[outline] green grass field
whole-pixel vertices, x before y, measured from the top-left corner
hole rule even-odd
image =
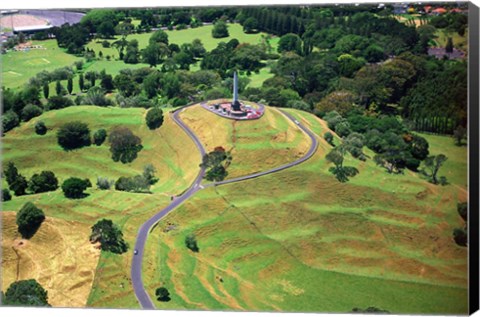
[[[167,205],[170,200],[170,195],[177,194],[186,189],[196,176],[200,155],[191,155],[196,152],[195,146],[181,129],[165,114],[165,121],[161,128],[152,131],[147,128],[144,122],[145,109],[104,108],[92,106],[77,106],[47,113],[11,131],[2,139],[3,147],[3,163],[14,161],[20,173],[29,179],[33,173],[49,170],[54,172],[60,183],[67,178],[73,176],[90,179],[94,187],[87,191],[89,196],[81,200],[66,199],[60,189],[54,192],[16,197],[2,204],[2,211],[18,211],[25,202],[29,201],[33,202],[44,211],[47,217],[58,218],[91,226],[97,221],[104,217],[112,220],[121,227],[127,242],[132,246],[139,226],[144,222],[156,211]],[[144,147],[134,162],[127,164],[115,163],[111,158],[107,142],[101,146],[92,146],[68,152],[62,150],[56,143],[56,132],[61,124],[73,120],[80,120],[87,123],[92,131],[103,127],[109,131],[116,126],[126,126],[141,138]],[[138,306],[129,279],[129,265],[132,253],[131,249],[121,256],[102,252],[98,265],[92,290],[87,305],[92,306],[132,308]],[[130,176],[142,173],[144,164],[152,163],[157,170],[158,183],[152,187],[153,194],[139,194],[97,189],[95,185],[98,175],[116,180],[120,176]],[[43,120],[49,129],[46,135],[40,137],[34,133],[33,127],[36,120]],[[119,287],[122,282],[124,287]]]
[[[452,184],[444,187],[433,186],[414,174],[390,175],[369,160],[362,164],[348,157],[346,165],[356,165],[361,173],[346,184],[339,183],[328,171],[329,164],[323,159],[330,147],[322,139],[316,155],[304,164],[275,174],[244,182],[201,191],[159,223],[148,239],[145,279],[152,298],[157,287],[164,286],[169,289],[172,299],[169,303],[157,302],[157,309],[214,309],[349,312],[355,307],[363,308],[374,306],[396,313],[465,313],[467,309],[467,264],[466,249],[456,246],[452,238],[452,229],[461,225],[461,220],[456,211],[456,202],[466,200],[464,167],[466,163],[466,148],[455,148],[450,138],[436,137],[431,140],[431,153],[435,154],[440,149],[457,152],[451,155],[456,164],[446,165],[441,173],[457,175],[451,178]],[[327,130],[324,122],[304,112],[288,110],[320,136]],[[199,254],[189,251],[184,244],[185,236],[192,233],[196,235],[200,250]],[[175,230],[165,230],[173,224]]]
[[[8,88],[16,88],[28,82],[28,79],[34,76],[41,71],[45,70],[49,71],[66,66],[70,66],[76,61],[81,59],[66,53],[57,46],[56,40],[46,40],[44,41],[32,41],[33,44],[41,45],[46,49],[33,49],[27,52],[12,52],[2,55],[2,85]]]
[[[466,147],[456,147],[450,137],[423,135],[429,140],[431,154],[445,153],[449,158],[440,171],[452,183],[446,186],[434,186],[415,174],[389,175],[370,160],[361,163],[347,156],[345,164],[356,166],[361,173],[343,185],[329,173],[325,155],[332,148],[320,137],[317,153],[305,163],[278,173],[239,183],[202,190],[159,223],[149,236],[143,274],[147,289],[153,299],[156,287],[167,286],[173,299],[167,303],[155,302],[160,309],[190,309],[349,312],[355,307],[362,308],[373,306],[395,313],[435,313],[464,314],[467,310],[467,251],[453,243],[452,231],[463,224],[456,211],[457,201],[466,201]],[[168,205],[170,196],[186,189],[197,174],[200,158],[193,143],[165,112],[165,122],[159,130],[149,131],[144,122],[145,109],[84,106],[76,106],[47,113],[8,132],[3,139],[3,163],[13,160],[21,173],[27,177],[42,170],[52,170],[61,182],[69,176],[88,177],[94,185],[97,176],[115,178],[141,173],[144,164],[153,163],[160,181],[152,188],[153,194],[137,194],[92,188],[88,190],[89,196],[81,200],[66,200],[61,191],[17,197],[3,204],[3,211],[17,211],[26,201],[31,201],[44,210],[47,216],[90,226],[103,217],[111,219],[122,228],[126,240],[132,247],[139,226],[157,211]],[[180,117],[199,135],[207,150],[219,145],[234,148],[232,165],[228,169],[230,177],[267,169],[293,160],[310,146],[307,137],[274,108],[269,108],[261,120],[234,123],[197,107],[184,111]],[[75,119],[87,122],[92,130],[125,125],[142,138],[144,148],[132,164],[113,163],[106,143],[65,153],[57,144],[55,134],[61,124]],[[101,253],[87,307],[138,308],[130,282],[131,249],[123,255]],[[286,109],[321,137],[328,129],[325,122],[308,113]],[[192,233],[196,235],[201,252],[193,253],[184,246],[185,236]],[[42,119],[50,129],[45,136],[34,135],[33,124]]]
[[[450,38],[451,36],[454,47],[463,51],[469,52],[468,51],[468,28],[463,36],[461,36],[456,32],[449,32],[445,30],[438,30],[435,34],[436,37],[435,42],[436,46],[441,47],[445,47],[447,43],[448,39],[449,36]]]
[[[3,60],[2,79],[2,85],[8,88],[18,88],[28,82],[28,80],[42,70],[52,71],[55,69],[66,66],[71,66],[75,61],[84,59],[67,53],[62,49],[57,46],[56,40],[46,40],[44,41],[32,41],[32,43],[42,45],[47,50],[31,50],[27,52],[10,52],[2,56]],[[213,49],[222,41],[227,42],[234,38],[238,39],[241,43],[246,43],[259,44],[263,42],[262,36],[267,34],[262,33],[254,34],[248,34],[244,33],[241,25],[237,24],[229,24],[230,37],[221,39],[214,39],[211,35],[212,26],[207,26],[191,29],[166,31],[169,36],[169,42],[180,45],[184,43],[190,43],[197,38],[201,39],[206,49],[209,51]],[[102,40],[95,40],[88,43],[87,47],[94,50],[98,58],[98,54],[101,50],[103,54],[103,59],[93,61],[85,64],[84,71],[95,71],[99,72],[104,69],[109,74],[115,76],[120,70],[130,68],[134,69],[149,66],[142,63],[134,64],[126,64],[122,61],[118,61],[118,52],[114,47],[107,48],[103,48],[101,44]],[[252,73],[250,87],[257,87],[262,85],[263,81],[273,76],[270,72],[268,68],[262,68],[259,74]],[[148,45],[148,41],[152,33],[143,33],[129,35],[127,40],[138,39],[140,50]],[[273,51],[276,51],[278,44],[278,37],[274,37],[270,41]],[[199,62],[191,67],[191,71],[200,70]],[[75,78],[74,87],[74,94],[78,89],[78,78]],[[51,95],[54,90],[54,82],[50,87]],[[108,54],[113,58],[109,61],[105,58]],[[112,43],[116,40],[107,40]],[[66,81],[61,84],[67,85]]]

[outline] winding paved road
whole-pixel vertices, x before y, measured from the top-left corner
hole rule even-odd
[[[171,211],[180,205],[199,190],[208,187],[217,186],[246,180],[255,178],[280,171],[297,165],[309,159],[315,152],[318,146],[318,142],[313,132],[312,132],[290,114],[284,111],[280,110],[287,118],[293,122],[305,133],[311,138],[311,146],[305,155],[293,162],[265,171],[235,178],[218,182],[214,182],[203,185],[201,183],[205,174],[205,169],[201,167],[198,175],[190,187],[181,195],[177,197],[165,208],[161,210],[153,216],[139,228],[134,248],[138,253],[133,255],[131,270],[131,278],[135,294],[142,308],[147,309],[156,309],[150,297],[147,293],[144,286],[142,278],[142,263],[145,245],[146,240],[151,229],[154,225]],[[200,141],[191,129],[182,122],[179,115],[186,107],[174,111],[172,118],[187,134],[193,140],[199,151],[202,159],[206,152]]]

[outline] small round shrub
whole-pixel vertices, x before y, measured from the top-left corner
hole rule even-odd
[[[147,112],[146,119],[146,123],[149,128],[149,129],[153,130],[160,127],[163,124],[164,118],[162,109],[158,108],[152,108]]]
[[[99,129],[94,133],[93,137],[95,145],[99,146],[103,144],[103,143],[106,139],[107,135],[107,133],[105,129]]]
[[[37,121],[34,127],[35,129],[35,133],[39,135],[45,135],[47,132],[47,128],[44,122],[42,121]]]

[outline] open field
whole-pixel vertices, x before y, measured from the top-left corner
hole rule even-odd
[[[89,241],[90,228],[87,224],[53,218],[47,212],[47,217],[36,234],[29,240],[20,239],[15,221],[16,213],[3,211],[0,215],[2,222],[2,289],[4,292],[13,281],[35,278],[48,292],[49,302],[52,306],[61,307],[85,307],[91,288],[100,253]]]
[[[67,53],[62,49],[58,47],[56,40],[47,40],[43,41],[31,41],[35,45],[42,45],[47,50],[31,50],[27,52],[13,52],[3,55],[2,84],[7,88],[19,88],[39,72],[43,70],[52,71],[55,69],[66,66],[71,66],[75,61],[84,59]],[[243,32],[241,25],[237,24],[229,24],[230,37],[219,39],[212,38],[211,33],[212,25],[192,29],[188,29],[177,31],[166,31],[169,35],[169,42],[180,45],[184,43],[190,43],[196,38],[201,39],[205,47],[209,51],[216,47],[218,43],[222,41],[227,42],[236,37],[241,43],[245,42],[255,44],[261,43],[263,33],[253,34],[247,34]],[[109,74],[115,76],[122,69],[148,67],[148,65],[143,63],[133,64],[126,64],[122,61],[118,61],[118,51],[114,48],[103,48],[101,44],[102,40],[90,42],[87,47],[94,50],[98,58],[98,53],[102,51],[104,58],[100,60],[96,60],[85,64],[84,71],[95,71],[99,72],[104,69]],[[250,86],[255,87],[261,86],[264,80],[272,77],[268,68],[262,68],[259,74],[252,73]],[[129,35],[127,40],[138,39],[140,49],[145,48],[152,33],[143,33]],[[274,37],[270,41],[273,51],[276,51],[278,43],[278,37]],[[74,79],[74,94],[78,89],[78,75]],[[191,70],[199,70],[200,61],[196,65],[192,65]],[[52,83],[50,87],[51,95],[54,90],[55,83]],[[107,61],[106,59],[107,54],[111,56],[113,60]],[[61,83],[66,87],[66,80]],[[107,40],[113,42],[116,40]]]
[[[42,70],[52,71],[55,69],[67,66],[71,66],[76,61],[81,59],[66,53],[57,46],[56,40],[46,40],[44,41],[32,41],[32,45],[41,45],[46,49],[33,49],[27,52],[10,52],[2,56],[2,84],[7,88],[16,88],[28,82],[28,79],[34,76]]]
[[[434,186],[413,174],[389,175],[370,160],[364,163],[348,158],[345,165],[356,165],[361,173],[345,184],[340,183],[328,172],[329,164],[323,159],[330,146],[322,140],[319,150],[309,161],[291,169],[249,181],[204,190],[162,220],[152,233],[148,241],[144,271],[147,288],[153,299],[155,288],[166,285],[173,299],[167,303],[157,302],[157,307],[164,309],[217,309],[348,312],[355,307],[364,308],[374,306],[396,313],[465,313],[467,309],[467,251],[453,243],[452,230],[463,222],[456,212],[456,202],[466,200],[466,189],[457,183],[443,187]],[[321,136],[327,130],[324,122],[304,112],[288,110]],[[197,236],[200,253],[192,253],[184,245],[185,236],[192,233]],[[445,166],[445,173],[461,170],[461,162],[456,166]],[[432,155],[438,145],[432,145]]]
[[[67,221],[75,221],[89,228],[97,221],[102,218],[112,219],[123,231],[125,240],[132,246],[139,226],[156,211],[167,205],[172,194],[178,194],[190,184],[196,175],[200,158],[193,143],[165,112],[165,121],[161,128],[153,131],[149,130],[144,123],[145,109],[132,108],[128,109],[87,106],[77,106],[45,113],[41,117],[10,131],[3,139],[3,162],[14,161],[20,173],[29,178],[33,173],[48,169],[55,173],[60,183],[68,177],[73,176],[90,179],[94,187],[87,190],[89,196],[81,200],[66,199],[60,189],[51,193],[15,197],[10,201],[3,203],[3,210],[18,211],[26,201],[32,201],[49,216]],[[136,160],[129,164],[116,163],[111,160],[107,142],[99,147],[93,145],[87,148],[66,152],[57,145],[55,134],[61,124],[75,119],[88,123],[92,132],[101,127],[109,130],[118,125],[126,126],[142,139],[143,149]],[[126,254],[118,255],[102,252],[97,268],[92,291],[88,298],[87,306],[115,307],[124,308],[138,307],[129,279],[131,248]],[[151,187],[153,194],[139,194],[122,192],[111,190],[98,190],[95,185],[97,175],[116,179],[120,176],[130,176],[142,173],[144,164],[152,163],[157,170],[158,183]],[[43,120],[50,129],[45,136],[39,136],[34,133],[33,126],[37,120]]]
[[[310,147],[309,141],[301,131],[275,108],[266,107],[264,116],[257,120],[238,121],[222,119],[214,113],[200,107],[188,108],[179,116],[199,137],[208,153],[216,147],[221,146],[231,152],[233,159],[227,169],[228,173],[227,179],[255,173],[288,163],[302,156]]]
[[[208,25],[196,28],[192,28],[181,30],[164,31],[168,34],[169,40],[169,44],[173,43],[179,45],[186,43],[190,43],[197,38],[201,40],[206,50],[210,51],[216,47],[221,42],[227,42],[235,38],[241,43],[245,43],[258,44],[262,43],[262,37],[266,33],[248,34],[244,33],[241,24],[228,24],[229,37],[223,38],[213,38],[211,35],[213,25]],[[87,47],[94,50],[98,54],[101,50],[104,56],[109,55],[118,58],[118,52],[114,47],[106,48],[102,47],[103,40],[99,39],[90,42]],[[146,47],[153,32],[148,33],[132,34],[127,37],[128,41],[135,39],[139,42],[139,48],[140,50]],[[274,37],[269,42],[275,52],[278,44],[278,37]],[[108,42],[112,43],[121,38],[117,35],[115,39],[107,40]]]

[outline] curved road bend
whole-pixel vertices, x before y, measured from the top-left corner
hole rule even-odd
[[[151,299],[145,289],[142,278],[142,263],[144,252],[145,243],[150,229],[161,219],[174,209],[180,205],[194,194],[200,189],[206,187],[217,186],[232,183],[250,179],[273,173],[295,166],[309,159],[315,152],[318,147],[318,142],[313,132],[312,132],[290,114],[284,111],[278,110],[284,115],[293,122],[305,133],[309,136],[312,142],[311,146],[305,155],[295,161],[269,170],[218,182],[209,183],[200,187],[201,182],[205,174],[205,169],[201,168],[196,178],[188,190],[180,196],[176,198],[166,207],[153,216],[139,228],[135,245],[135,249],[139,252],[133,256],[131,268],[131,278],[135,294],[142,308],[147,309],[156,309]],[[202,159],[206,152],[200,141],[190,128],[185,125],[178,116],[185,107],[174,112],[172,116],[173,120],[185,131],[194,142],[200,152]]]

